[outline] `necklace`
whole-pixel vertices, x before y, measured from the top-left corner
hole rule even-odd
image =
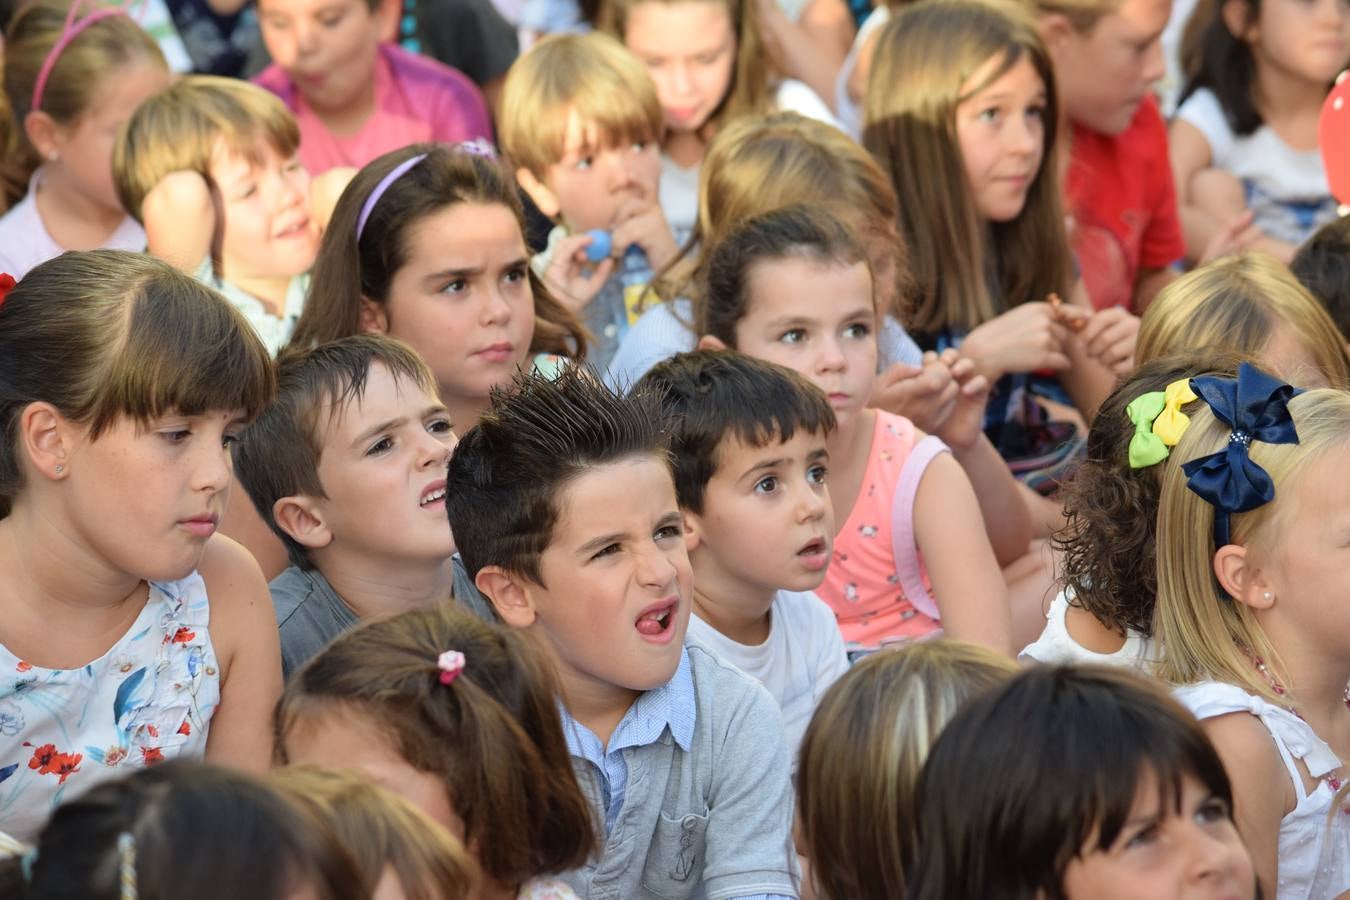
[[[1249,649],[1244,647],[1244,651],[1259,672],[1267,682],[1275,694],[1283,698],[1286,694],[1286,689],[1270,670],[1263,660]],[[1333,791],[1338,792],[1342,786],[1342,780],[1332,773],[1322,777]],[[1297,708],[1289,704],[1284,704],[1283,708],[1301,720],[1307,722]],[[1347,684],[1342,699],[1346,706],[1350,709],[1350,684]],[[1350,814],[1350,805],[1342,809],[1343,813]]]

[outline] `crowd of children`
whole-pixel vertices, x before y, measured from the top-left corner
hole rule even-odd
[[[1328,179],[1332,82],[1350,63],[1350,5],[1327,0],[752,0],[17,0],[0,11],[0,895],[15,898],[417,900],[965,900],[976,897],[1332,900],[1350,893],[1350,633],[1350,234]]]

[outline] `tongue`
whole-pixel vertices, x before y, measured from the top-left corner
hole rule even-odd
[[[664,629],[663,625],[658,619],[658,614],[641,618],[636,622],[635,626],[639,633],[648,636],[655,636],[660,634]]]

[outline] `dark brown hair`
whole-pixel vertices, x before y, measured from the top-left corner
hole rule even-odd
[[[1291,271],[1298,280],[1325,308],[1345,341],[1350,342],[1350,218],[1341,217],[1322,227],[1300,246],[1290,264]]]
[[[66,253],[36,267],[13,288],[0,306],[0,519],[24,485],[18,430],[22,410],[33,402],[49,402],[68,420],[87,427],[92,440],[124,416],[145,423],[172,410],[189,416],[213,410],[241,410],[251,419],[269,402],[275,387],[271,358],[244,316],[215,291],[162,262],[142,254],[105,250]]]
[[[317,474],[323,448],[324,425],[361,400],[372,363],[383,364],[397,380],[409,382],[436,396],[435,378],[420,357],[402,342],[384,335],[367,333],[353,335],[307,350],[287,351],[277,363],[277,396],[241,436],[233,454],[236,474],[263,520],[282,541],[292,564],[306,570],[314,567],[307,549],[276,524],[273,508],[278,499],[293,496],[327,497]]]
[[[385,153],[361,169],[341,195],[323,237],[313,270],[309,295],[291,341],[293,347],[309,347],[360,332],[361,298],[385,304],[394,277],[407,261],[410,231],[427,217],[461,202],[506,205],[525,233],[523,213],[513,174],[495,159],[442,144],[420,144]],[[531,351],[581,358],[586,350],[584,327],[552,296],[532,269],[527,272],[536,312]],[[427,156],[389,185],[373,206],[358,241],[357,226],[362,208],[379,182],[401,163],[421,153]]]
[[[428,609],[368,622],[340,636],[289,680],[274,719],[277,761],[287,762],[287,738],[309,717],[350,713],[374,723],[411,767],[444,779],[451,806],[464,824],[466,844],[474,848],[484,874],[503,886],[518,885],[538,876],[582,867],[596,846],[597,832],[588,803],[575,779],[560,717],[558,684],[547,657],[528,635],[487,624],[471,614],[448,609]],[[465,654],[465,669],[448,685],[441,683],[438,657],[451,649]]]

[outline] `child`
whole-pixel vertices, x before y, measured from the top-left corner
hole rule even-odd
[[[237,475],[262,518],[285,546],[291,565],[270,584],[280,634],[283,672],[288,677],[337,636],[366,618],[445,603],[453,597],[491,621],[491,612],[453,558],[454,546],[445,517],[445,466],[455,442],[450,416],[436,397],[434,378],[423,361],[402,343],[381,335],[365,334],[341,339],[306,352],[286,355],[279,364],[277,398],[247,430],[236,452]]]
[[[0,146],[6,180],[28,188],[24,199],[0,218],[0,270],[20,279],[36,265],[69,249],[109,248],[140,252],[145,246],[145,233],[123,208],[114,189],[111,174],[112,143],[117,131],[142,101],[169,85],[169,72],[158,46],[129,16],[108,9],[86,12],[76,19],[82,4],[44,1],[27,5],[14,18],[5,40],[3,82],[13,120],[11,146]]]
[[[437,390],[460,434],[472,427],[486,408],[491,388],[509,383],[512,374],[537,352],[582,357],[587,346],[580,327],[572,316],[550,296],[529,267],[520,203],[511,173],[477,147],[420,145],[389,153],[364,168],[347,187],[336,205],[315,265],[311,300],[295,329],[294,346],[306,348],[365,331],[376,331],[404,341],[425,360],[435,377]]]
[[[1190,259],[1199,259],[1212,238],[1231,220],[1250,208],[1261,237],[1250,245],[1288,263],[1298,245],[1320,226],[1336,218],[1337,201],[1331,196],[1318,144],[1318,121],[1323,101],[1336,75],[1350,62],[1350,14],[1334,2],[1301,3],[1294,0],[1236,0],[1205,5],[1196,11],[1204,28],[1184,64],[1189,76],[1169,133],[1171,156]]]
[[[1344,777],[1340,760],[1350,757],[1345,706],[1350,667],[1341,644],[1342,522],[1350,497],[1339,474],[1350,461],[1350,399],[1343,391],[1319,389],[1303,393],[1244,363],[1235,379],[1194,377],[1189,386],[1208,405],[1194,413],[1164,477],[1158,512],[1156,632],[1163,650],[1157,675],[1178,686],[1177,697],[1201,720],[1229,771],[1243,773],[1235,788],[1239,824],[1267,897],[1310,898],[1313,878],[1330,875],[1329,897],[1350,889],[1350,843],[1345,842],[1346,817],[1336,814],[1333,798]],[[1324,845],[1340,850],[1329,858],[1318,858]]]
[[[838,421],[827,442],[832,473],[829,485],[837,527],[831,562],[818,594],[833,608],[846,642],[867,650],[886,642],[933,637],[941,617],[949,635],[1009,652],[1012,644],[1007,594],[971,481],[940,439],[927,437],[905,418],[868,407],[876,363],[875,310],[870,273],[861,247],[837,221],[798,206],[750,220],[709,253],[709,291],[696,316],[704,347],[729,347],[797,371],[826,393]],[[979,459],[983,396],[978,392],[962,397],[945,430],[963,455]],[[985,444],[1000,478],[986,496],[993,534],[1000,535],[999,509],[1026,512],[1009,474]]]
[[[1340,333],[1350,353],[1350,294],[1346,293],[1350,285],[1350,219],[1342,217],[1322,227],[1298,249],[1290,265],[1291,272],[1327,311]]]
[[[296,158],[299,135],[295,120],[279,101],[262,89],[231,79],[209,76],[189,76],[142,104],[123,131],[113,156],[114,179],[124,206],[146,226],[150,253],[173,263],[218,290],[243,313],[273,355],[287,341],[304,305],[308,273],[318,247],[319,215],[313,207],[309,176]]]
[[[277,96],[294,115],[300,132],[300,161],[314,175],[336,167],[362,167],[384,153],[415,143],[433,141],[450,143],[491,138],[491,122],[481,93],[464,74],[432,59],[409,52],[381,38],[396,31],[403,4],[379,0],[265,0],[257,5],[261,34],[273,63],[253,80]]]
[[[732,352],[702,351],[681,355],[657,366],[636,387],[661,397],[664,416],[670,423],[677,497],[685,518],[694,583],[689,635],[764,685],[780,706],[789,747],[794,753],[818,700],[849,664],[831,609],[811,592],[824,580],[833,541],[834,519],[825,482],[830,461],[825,442],[836,421],[825,395],[795,372]]]
[[[699,167],[716,132],[742,116],[758,115],[774,110],[798,112],[832,125],[834,121],[826,104],[807,86],[793,79],[780,79],[761,38],[756,0],[618,0],[605,6],[605,28],[621,40],[647,67],[660,99],[666,130],[662,143],[661,205],[678,243],[686,243],[698,216]]]
[[[908,199],[899,209],[900,230],[910,248],[918,300],[906,323],[926,350],[958,347],[992,386],[986,434],[1022,480],[1043,493],[1052,493],[1081,448],[1073,427],[1049,419],[1038,394],[1061,405],[1070,404],[1088,421],[1114,381],[1111,372],[1089,353],[1089,344],[1072,332],[1088,322],[1087,302],[1073,272],[1059,194],[1056,140],[1059,114],[1050,59],[1033,26],[1015,7],[956,1],[905,7],[879,36],[865,107],[864,143],[892,177],[897,194]],[[1132,355],[1132,333],[1120,353],[1101,351],[1108,364],[1126,364]],[[1065,308],[1047,301],[1053,294],[1073,300]]]
[[[656,140],[664,126],[655,88],[641,63],[612,38],[596,33],[586,35],[564,35],[545,39],[512,67],[505,84],[500,128],[502,148],[517,166],[517,180],[540,210],[558,223],[549,234],[547,249],[535,258],[534,265],[561,300],[582,318],[595,340],[588,361],[603,373],[633,320],[653,268],[662,269],[676,256],[677,246],[657,199],[661,163]],[[592,229],[609,232],[609,254],[597,263],[588,259]]]
[[[801,748],[797,785],[798,820],[801,843],[810,862],[816,896],[824,899],[904,897],[906,869],[914,863],[914,787],[930,747],[949,719],[973,698],[1002,685],[1018,670],[1010,659],[963,642],[939,639],[871,656],[859,662],[826,693],[812,719]]]
[[[581,866],[593,850],[595,826],[572,771],[558,713],[557,683],[544,656],[525,636],[489,625],[470,615],[442,609],[425,609],[369,622],[342,635],[298,672],[288,685],[274,717],[277,762],[351,769],[404,797],[457,837],[476,855],[484,880],[481,897],[574,900],[573,893],[549,877]]]
[[[1221,259],[1184,275],[1164,289],[1145,314],[1139,335],[1137,359],[1141,363],[1163,356],[1199,348],[1222,349],[1260,359],[1265,367],[1296,384],[1313,387],[1350,388],[1350,364],[1342,338],[1328,314],[1283,265],[1261,253]]]
[[[276,770],[268,780],[292,802],[326,824],[353,859],[371,898],[399,896],[412,900],[465,900],[476,895],[477,867],[461,843],[404,798],[355,775],[310,767],[294,766]]]
[[[1234,825],[1232,788],[1218,753],[1191,716],[1154,684],[1113,669],[1036,667],[970,703],[950,720],[933,745],[916,787],[917,855],[906,897],[916,900],[998,897],[1010,900],[1217,897],[1253,900],[1258,896],[1252,861]],[[999,777],[980,777],[979,773],[996,771]]]
[[[266,351],[236,311],[210,290],[156,260],[119,251],[70,252],[35,268],[0,304],[0,582],[0,713],[0,830],[28,840],[60,801],[124,771],[175,757],[199,757],[247,768],[263,768],[267,758],[266,718],[281,685],[276,632],[257,567],[237,545],[213,534],[229,495],[231,446],[244,426],[268,401],[274,386]]]
[[[171,900],[188,896],[208,900],[231,900],[244,892],[256,900],[288,900],[301,896],[317,900],[365,900],[371,896],[350,858],[322,822],[254,777],[221,768],[181,762],[169,762],[102,785],[59,807],[28,855],[0,863],[0,894],[21,900],[129,900]]]
[[[522,375],[512,393],[495,393],[492,410],[459,444],[449,468],[448,515],[468,569],[505,624],[537,635],[551,650],[560,674],[565,732],[574,767],[604,830],[603,850],[566,879],[581,896],[793,897],[789,755],[777,707],[761,685],[694,642],[684,643],[693,583],[670,461],[657,407],[646,393],[621,398],[575,368],[554,379]]]

